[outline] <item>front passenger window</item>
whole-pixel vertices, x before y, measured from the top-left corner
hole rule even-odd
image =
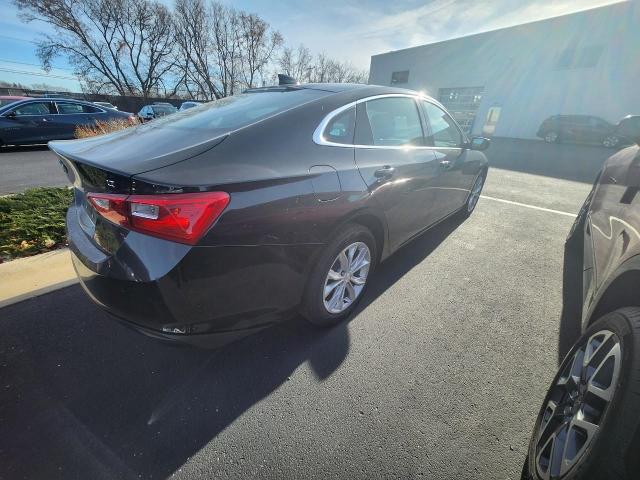
[[[461,133],[449,115],[444,111],[430,102],[425,101],[423,102],[428,119],[429,124],[431,128],[431,134],[428,138],[429,144],[438,147],[460,147],[463,142]]]
[[[35,102],[19,106],[12,111],[18,116],[43,115],[50,115],[49,102]]]
[[[356,145],[392,146],[424,145],[424,141],[422,127],[416,103],[413,98],[405,97],[389,97],[369,101],[358,106],[356,124]]]

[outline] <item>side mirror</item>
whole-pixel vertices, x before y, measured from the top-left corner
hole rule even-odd
[[[469,143],[468,142],[468,147],[472,150],[483,151],[489,148],[490,144],[490,140],[488,138],[480,137],[473,137]]]
[[[15,112],[16,111],[12,111],[3,116],[6,118],[15,119],[17,116]]]

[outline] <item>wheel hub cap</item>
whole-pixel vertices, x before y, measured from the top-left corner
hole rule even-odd
[[[564,362],[559,375],[549,391],[545,408],[535,432],[536,448],[535,464],[540,477],[546,480],[562,478],[581,458],[588,446],[592,444],[601,428],[605,413],[612,399],[617,387],[622,357],[620,341],[612,331],[603,330],[591,336],[576,349],[574,354]]]
[[[467,206],[469,212],[473,211],[479,199],[482,189],[484,181],[484,177],[480,175],[476,180],[470,194]]]
[[[362,242],[355,242],[340,252],[332,264],[326,278],[323,293],[323,303],[328,312],[336,314],[346,310],[359,296],[364,288],[370,268],[371,256],[368,246]]]

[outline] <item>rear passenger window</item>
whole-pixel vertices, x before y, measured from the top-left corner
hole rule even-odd
[[[446,112],[430,102],[423,101],[431,131],[431,135],[427,138],[428,144],[438,147],[460,147],[463,143],[461,133],[451,118]]]
[[[57,103],[59,114],[67,114],[90,113],[97,113],[101,111],[98,108],[86,105],[71,103]]]
[[[326,141],[342,144],[353,144],[355,125],[355,107],[352,107],[332,118],[323,132],[323,136]]]
[[[424,141],[422,128],[416,103],[412,98],[404,97],[389,97],[369,101],[359,106],[357,117],[356,138],[356,144],[363,145],[388,146],[423,145]]]

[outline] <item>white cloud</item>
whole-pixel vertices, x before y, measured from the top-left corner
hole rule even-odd
[[[308,10],[295,12],[295,21],[272,21],[282,32],[287,40],[293,44],[304,43],[315,52],[325,51],[331,56],[351,61],[360,68],[368,68],[371,55],[480,32],[556,16],[607,4],[616,3],[621,0],[528,0],[435,0],[419,7],[402,9],[400,2],[394,2],[395,13],[386,13],[387,7],[373,2],[365,7],[356,0],[334,4],[318,4],[323,11]]]

